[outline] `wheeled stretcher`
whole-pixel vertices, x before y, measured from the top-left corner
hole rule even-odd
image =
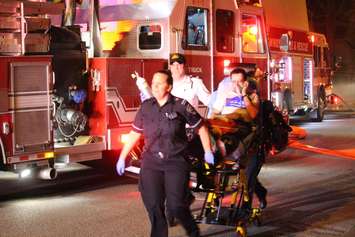
[[[201,223],[222,225],[235,226],[236,235],[246,237],[247,235],[247,227],[249,223],[253,223],[257,225],[261,225],[261,209],[252,207],[248,203],[252,201],[249,197],[248,191],[248,183],[246,173],[246,169],[248,162],[248,157],[262,153],[259,149],[264,149],[258,138],[259,131],[257,126],[251,126],[248,124],[236,124],[235,121],[225,120],[208,120],[209,129],[214,139],[217,150],[216,155],[218,160],[216,167],[203,167],[199,166],[197,172],[201,172],[197,176],[197,186],[194,191],[205,193],[204,201],[200,211],[195,217],[196,221]]]

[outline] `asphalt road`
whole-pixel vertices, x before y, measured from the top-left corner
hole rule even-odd
[[[149,223],[137,187],[136,180],[125,177],[117,177],[98,170],[80,165],[75,165],[60,172],[57,180],[53,182],[34,180],[17,180],[13,174],[7,173],[0,173],[0,236],[99,236],[140,237],[149,236]],[[262,227],[249,226],[248,231],[249,236],[265,237],[278,236],[310,236],[314,237],[355,236],[355,200],[355,161],[350,157],[320,153],[291,148],[274,157],[269,158],[260,175],[261,181],[269,188],[268,207],[263,213]],[[355,148],[355,115],[350,113],[328,115],[323,123],[306,123],[298,125],[305,128],[308,133],[307,138],[299,142],[313,147],[333,151],[350,151]],[[203,224],[201,228],[203,236],[235,236],[233,228],[229,227]],[[169,236],[185,236],[183,229],[179,226],[170,229]],[[202,203],[203,195],[197,194],[197,201],[193,204],[192,209],[197,212]]]

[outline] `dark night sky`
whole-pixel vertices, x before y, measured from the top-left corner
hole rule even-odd
[[[307,0],[308,10],[308,14],[310,22],[310,29],[313,31],[324,33],[327,37],[331,47],[334,49],[335,45],[335,41],[343,41],[343,43],[348,45],[351,49],[355,49],[355,0]]]
[[[348,104],[352,104],[355,109],[355,94],[352,92],[355,91],[355,0],[306,0],[308,7],[308,13],[310,30],[313,31],[325,34],[330,48],[332,68],[335,72],[332,78],[333,84],[333,92],[342,97]],[[342,57],[342,67],[336,68],[333,66],[335,61],[338,57]]]

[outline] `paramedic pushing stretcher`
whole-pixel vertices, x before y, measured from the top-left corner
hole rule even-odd
[[[173,86],[171,92],[172,95],[180,98],[185,100],[194,107],[195,110],[197,110],[199,106],[199,102],[201,102],[206,106],[208,106],[210,102],[210,93],[204,84],[202,79],[192,76],[185,74],[186,63],[186,59],[184,55],[179,53],[174,53],[170,55],[169,61],[171,73],[173,78]],[[187,136],[189,141],[188,154],[189,157],[200,157],[203,152],[200,140],[196,133],[196,129],[188,127],[187,125],[186,130]],[[141,93],[141,100],[143,101],[148,98],[152,97],[151,89],[148,86],[145,79],[140,77],[136,73],[136,83]],[[173,217],[167,211],[166,215],[168,220],[169,226],[177,225]],[[190,196],[188,202],[191,204],[195,199],[194,195],[190,192]],[[201,172],[197,172],[197,176],[198,180],[202,175]]]
[[[170,71],[163,70],[154,74],[152,82],[152,91],[153,97],[144,101],[137,113],[130,136],[129,142],[125,144],[117,163],[117,171],[121,176],[124,172],[125,164],[125,158],[143,133],[145,141],[144,151],[142,155],[142,162],[139,187],[144,204],[148,212],[151,225],[151,237],[168,237],[168,227],[164,212],[166,199],[169,213],[178,219],[190,237],[200,236],[198,227],[191,214],[187,200],[188,196],[188,187],[190,167],[189,164],[185,159],[188,142],[185,130],[186,123],[198,130],[205,153],[205,158],[206,162],[213,164],[214,162],[209,136],[207,129],[203,124],[203,120],[193,107],[185,100],[175,97],[170,94],[172,87],[173,80]]]

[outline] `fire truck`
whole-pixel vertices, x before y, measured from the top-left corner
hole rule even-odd
[[[22,56],[0,56],[0,158],[0,169],[14,171],[23,176],[35,171],[42,178],[52,179],[56,177],[56,165],[94,160],[108,160],[114,164],[131,128],[131,124],[140,105],[139,92],[131,74],[135,72],[150,81],[154,72],[168,66],[169,53],[178,52],[185,54],[187,60],[186,73],[201,77],[207,88],[213,92],[233,64],[258,69],[268,75],[258,80],[261,98],[272,98],[279,109],[293,115],[316,111],[316,119],[321,120],[325,106],[324,87],[329,81],[326,54],[328,46],[323,35],[309,32],[305,0],[288,2],[287,6],[280,0],[253,1],[249,0],[106,0],[95,1],[89,0],[77,4],[73,1],[66,4],[42,1],[11,1],[5,7],[5,17],[15,16],[19,30],[1,32],[1,39],[18,39],[18,47],[0,48],[0,52],[8,54],[15,51]],[[30,33],[27,28],[34,15],[50,19],[51,26],[60,26],[63,19],[75,26],[52,28],[51,32],[59,37],[50,37],[50,44],[45,40],[33,45],[25,41]],[[42,55],[28,55],[30,50],[39,50]],[[75,46],[66,44],[72,39]],[[59,15],[63,10],[67,15],[63,17]],[[201,106],[201,114],[206,109]],[[78,42],[78,36],[83,42]]]
[[[286,7],[281,1],[273,0],[263,1],[263,7],[265,12],[266,24],[268,35],[269,57],[269,70],[271,90],[271,98],[275,105],[283,111],[289,114],[291,118],[298,119],[309,119],[319,122],[323,120],[326,103],[326,91],[328,92],[330,83],[331,67],[329,61],[329,47],[325,35],[309,31],[306,5],[305,1],[293,1]]]

